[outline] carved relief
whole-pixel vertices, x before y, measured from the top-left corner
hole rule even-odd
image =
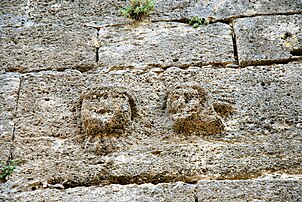
[[[172,89],[170,89],[167,95],[166,106],[169,116],[173,122],[173,128],[175,132],[189,134],[195,133],[198,134],[214,134],[219,133],[223,130],[223,126],[222,122],[220,118],[214,110],[212,105],[209,102],[207,92],[201,87],[197,85],[179,85]]]
[[[125,91],[120,89],[107,87],[108,88],[102,88],[96,91],[90,92],[82,96],[81,114],[81,118],[83,126],[87,134],[91,136],[101,135],[101,136],[113,134],[119,134],[123,133],[127,125],[136,114],[137,110],[134,98]]]

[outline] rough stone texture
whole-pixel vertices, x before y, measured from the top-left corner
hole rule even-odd
[[[66,11],[72,11],[67,7],[60,12],[66,14],[62,16],[51,11],[52,8],[60,5],[50,2],[44,4],[40,1],[27,5],[26,1],[15,1],[21,3],[17,5],[13,3],[4,2],[4,7],[1,11],[0,21],[1,19],[0,36],[1,53],[0,60],[1,70],[22,72],[33,71],[38,71],[48,69],[62,69],[71,68],[78,69],[82,71],[88,70],[94,67],[95,55],[95,48],[92,42],[92,37],[95,36],[95,32],[89,29],[79,22],[79,18],[72,18]],[[53,17],[47,17],[48,15]]]
[[[190,134],[194,133],[201,134],[211,134],[220,133],[223,129],[223,125],[221,120],[215,111],[212,105],[208,103],[208,97],[207,93],[204,89],[197,85],[187,84],[178,84],[173,88],[169,90],[167,94],[166,107],[170,117],[173,122],[173,128],[175,132]]]
[[[301,91],[299,85],[301,78],[301,63],[294,64],[257,67],[239,69],[190,68],[186,70],[171,68],[160,74],[147,69],[123,70],[111,70],[106,73],[82,74],[78,70],[59,73],[46,72],[25,77],[19,99],[18,124],[16,131],[14,155],[25,162],[13,174],[11,180],[19,190],[41,189],[45,183],[51,186],[60,184],[66,188],[70,187],[117,183],[122,184],[136,183],[138,184],[182,181],[193,183],[202,179],[250,179],[278,171],[289,174],[301,174],[302,149],[301,144]],[[178,82],[183,83],[189,79],[193,80],[209,92],[209,103],[224,103],[236,110],[229,115],[221,118],[225,126],[225,131],[215,135],[188,134],[184,135],[173,132],[173,124],[164,108],[165,98],[171,86]],[[131,124],[126,124],[124,134],[116,136],[96,136],[90,139],[83,129],[81,118],[81,95],[85,95],[98,86],[116,86],[122,83],[126,89],[133,89],[131,96],[136,98],[140,114],[132,119]],[[121,106],[118,101],[112,108]],[[195,104],[188,102],[188,107]]]
[[[74,188],[63,191],[56,189],[50,189],[27,192],[17,193],[14,199],[7,195],[0,196],[0,199],[4,199],[6,201],[67,201],[109,201],[130,202],[169,201],[179,201],[183,202],[202,201],[265,201],[300,201],[302,197],[301,181],[293,179],[274,180],[256,180],[234,181],[201,181],[197,184],[188,184],[180,182],[167,184],[154,185],[150,184],[138,185],[113,185],[101,187],[82,187]]]
[[[0,2],[0,157],[5,160],[18,158],[20,163],[5,183],[0,183],[0,201],[214,201],[301,201],[302,147],[302,102],[301,82],[302,77],[301,46],[301,0],[275,1],[168,1],[158,0],[155,12],[144,22],[134,23],[119,16],[119,8],[126,5],[127,1],[71,1],[26,0],[8,1]],[[188,18],[195,15],[202,17],[212,17],[212,24],[195,29],[187,24]],[[276,62],[288,62],[293,60],[299,61],[286,64],[272,64]],[[242,68],[235,62],[237,53]],[[252,64],[268,66],[245,66]]]
[[[131,26],[126,26],[108,27],[101,28],[99,37],[101,45],[99,52],[100,62],[107,66],[143,66],[147,65],[155,67],[163,67],[178,66],[183,67],[213,63],[221,63],[225,64],[235,62],[234,57],[232,40],[230,26],[220,23],[213,24],[196,29],[184,23],[166,22],[159,22],[157,23],[151,23],[141,24],[135,27]]]
[[[16,112],[17,102],[17,98],[19,89],[20,81],[20,76],[17,74],[8,74],[4,75],[0,75],[0,84],[1,88],[0,89],[0,144],[0,160],[8,160],[10,156],[11,147],[12,147],[13,132],[14,124],[14,120],[13,120]]]
[[[195,1],[185,0],[176,1],[170,0],[158,0],[155,6],[155,12],[152,17],[155,19],[174,19],[189,18],[193,16],[197,16],[206,18],[211,17],[219,20],[231,18],[235,17],[250,16],[268,14],[298,13],[302,11],[302,0],[289,0],[285,1],[279,0],[275,1],[265,0],[255,0],[249,1],[239,0],[206,0],[208,1],[200,0]]]
[[[81,104],[81,119],[84,127],[88,135],[94,136],[99,135],[103,136],[106,135],[119,134],[124,132],[125,125],[131,120],[137,110],[136,109],[135,99],[134,99],[125,91],[121,91],[113,87],[107,87],[94,92],[90,92],[83,96]]]
[[[62,28],[57,25],[46,25],[41,24],[37,25],[33,25],[29,28],[10,30],[4,32],[1,41],[1,45],[3,52],[0,59],[1,63],[1,68],[3,68],[7,71],[16,71],[20,72],[35,71],[50,69],[61,69],[72,68],[82,70],[93,68],[95,59],[94,48],[88,44],[92,37],[89,33],[89,31],[79,27],[66,27]]]
[[[301,21],[302,15],[293,15],[287,16],[282,15],[278,16],[265,16],[239,19],[235,20],[234,26],[237,42],[238,54],[240,65],[244,66],[248,65],[263,64],[275,62],[282,62],[292,60],[296,58],[302,58],[302,19]]]

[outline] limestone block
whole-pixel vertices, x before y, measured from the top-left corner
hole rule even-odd
[[[18,94],[20,83],[20,76],[17,74],[4,74],[0,75],[0,152],[0,160],[7,160],[10,156],[10,152],[12,147],[14,120],[13,120],[16,112],[17,104]]]
[[[173,89],[169,90],[167,97],[167,107],[170,118],[174,121],[173,126],[174,130],[180,133],[185,133],[192,134],[190,133],[205,134],[211,134],[220,133],[223,129],[223,125],[220,119],[209,102],[206,91],[198,85],[187,84],[182,84],[177,86]]]
[[[299,0],[294,0],[284,1],[280,0],[276,1],[262,0],[253,1],[237,0],[211,0],[205,1],[201,0],[195,1],[183,0],[179,1],[165,0],[157,0],[155,6],[155,11],[151,18],[158,19],[163,19],[167,20],[172,19],[176,19],[189,18],[195,16],[203,17],[205,18],[212,17],[216,19],[226,19],[234,17],[251,16],[263,14],[290,13],[297,13],[302,11],[302,2]]]
[[[95,48],[91,42],[93,34],[90,30],[81,26],[62,27],[62,26],[55,24],[51,25],[38,23],[34,22],[26,27],[7,29],[4,30],[1,38],[1,49],[3,52],[0,57],[1,69],[4,69],[9,72],[21,72],[38,71],[50,69],[61,69],[72,68],[85,71],[85,67],[91,65],[93,66],[95,62]]]
[[[44,181],[53,186],[60,184],[66,188],[97,185],[120,184],[170,183],[180,181],[192,183],[207,179],[248,180],[278,172],[287,175],[297,175],[301,173],[302,147],[300,143],[301,125],[301,92],[300,87],[301,75],[301,62],[279,65],[250,67],[243,69],[215,68],[189,68],[185,70],[174,67],[158,73],[148,69],[139,69],[109,70],[105,73],[98,72],[86,74],[75,71],[57,72],[46,72],[33,75],[26,75],[20,93],[14,152],[15,156],[24,161],[12,175],[11,180],[19,190],[42,189]],[[79,101],[81,96],[94,92],[98,95],[103,94],[102,90],[95,90],[106,85],[109,89],[122,84],[124,88],[133,91],[130,95],[136,99],[136,104],[139,108],[139,116],[129,117],[123,133],[116,136],[97,135],[92,138],[88,137],[81,119],[81,110],[83,106]],[[166,99],[172,113],[174,104],[167,100],[169,92],[179,92],[173,86],[180,84],[185,85],[187,81],[192,81],[202,90],[198,93],[190,88],[179,89],[181,102],[181,93],[192,95],[206,95],[207,99],[204,104],[210,116],[221,114],[219,118],[223,123],[224,130],[216,134],[206,135],[188,132],[186,134],[178,133],[173,129],[173,120],[164,106]],[[131,99],[114,91],[104,90],[110,95],[117,94],[123,98],[116,100],[129,106],[125,101]],[[95,100],[88,97],[87,104],[93,104]],[[99,100],[93,109],[98,108]],[[130,102],[131,116],[133,111]],[[105,98],[100,96],[100,101]]]
[[[9,195],[2,195],[5,200],[40,201],[46,200],[55,201],[110,201],[117,202],[122,201],[141,202],[158,201],[162,202],[167,201],[178,201],[182,202],[201,201],[237,201],[241,202],[248,201],[298,201],[302,197],[301,192],[301,180],[288,178],[290,179],[260,180],[230,181],[214,181],[200,181],[196,184],[188,184],[180,182],[165,184],[167,183],[155,185],[151,184],[137,185],[112,185],[100,187],[95,186],[91,187],[80,187],[69,189],[66,192],[59,189],[49,189],[24,192],[12,193]]]
[[[302,26],[301,15],[281,15],[277,16],[266,16],[237,19],[235,21],[235,31],[237,43],[239,62],[241,66],[263,64],[275,62],[283,62],[293,60],[296,58],[301,58],[302,42],[302,32],[301,28]]]
[[[30,1],[31,15],[33,19],[37,22],[51,24],[63,24],[68,26],[72,25],[76,25],[84,23],[91,21],[102,22],[108,18],[114,20],[121,14],[119,10],[126,6],[127,2],[125,1],[104,0],[104,1],[95,0],[79,1],[61,1],[51,0],[53,1],[45,0],[34,0]]]
[[[43,72],[35,74],[29,74],[25,76],[19,98],[18,117],[18,121],[19,123],[16,128],[17,137],[41,137],[45,136],[50,137],[59,137],[63,138],[68,137],[73,137],[77,132],[77,126],[80,122],[78,124],[78,117],[80,117],[77,110],[77,103],[81,94],[81,87],[83,84],[81,80],[81,73],[78,71],[68,71],[63,73],[57,72]]]
[[[100,62],[107,66],[153,66],[162,67],[179,66],[184,67],[204,64],[215,63],[225,64],[234,62],[233,46],[230,28],[228,25],[220,23],[213,24],[196,29],[184,23],[166,22],[160,22],[156,23],[144,23],[134,27],[129,25],[110,27],[105,27],[100,29],[99,38],[101,45],[99,52]]]
[[[8,73],[10,74],[4,74],[0,75],[0,110],[1,108],[0,115],[1,119],[13,119],[14,114],[18,97],[18,93],[20,84],[20,75],[18,74]]]
[[[14,124],[12,120],[8,119],[0,119],[0,156],[0,160],[8,160],[11,155],[11,150],[13,143],[12,144],[13,136],[13,130]]]

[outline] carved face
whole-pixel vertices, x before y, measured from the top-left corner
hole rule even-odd
[[[81,118],[85,129],[88,134],[95,135],[99,134],[122,133],[124,130],[125,126],[131,119],[131,108],[129,100],[129,97],[125,94],[118,92],[109,92],[104,92],[92,94],[87,96],[83,99],[81,111]]]
[[[207,99],[207,95],[206,91],[202,88],[198,86],[179,86],[172,90],[168,93],[167,102],[167,107],[169,115],[173,122],[173,128],[176,132],[183,133],[192,133],[207,134],[220,133],[223,127],[220,119],[209,103]]]
[[[206,93],[203,89],[199,89],[199,91],[190,87],[176,87],[174,91],[169,93],[167,100],[167,105],[169,114],[172,119],[177,119],[181,117],[192,116],[192,114],[196,114],[199,113],[201,108],[204,107],[206,100]]]

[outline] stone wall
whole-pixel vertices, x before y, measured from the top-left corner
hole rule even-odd
[[[274,1],[263,0],[257,1],[214,0],[202,1],[171,1],[157,0],[154,12],[144,22],[134,22],[121,16],[119,9],[127,5],[126,1],[105,0],[74,1],[5,0],[0,2],[0,110],[0,156],[2,168],[7,160],[18,159],[19,163],[13,173],[0,183],[0,201],[207,201],[302,201],[302,92],[301,88],[302,72],[302,0]],[[194,16],[209,18],[212,22],[195,29],[187,21]]]

